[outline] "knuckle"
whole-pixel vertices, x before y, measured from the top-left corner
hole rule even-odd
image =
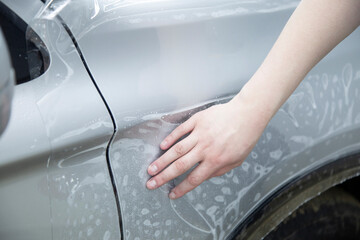
[[[191,186],[195,187],[201,184],[202,182],[201,178],[198,176],[188,176],[188,181]]]
[[[198,151],[198,154],[204,157],[206,157],[206,159],[209,159],[211,156],[211,154],[209,150],[210,148],[207,146],[206,141],[202,140],[204,139],[200,137],[198,140],[198,142],[196,146]]]
[[[221,158],[217,157],[213,159],[212,162],[215,166],[217,166],[221,165],[222,161]]]
[[[220,166],[224,164],[224,158],[221,156],[217,156],[213,158],[212,157],[211,161],[214,166]]]
[[[186,163],[182,160],[178,160],[174,162],[174,165],[177,171],[182,173],[186,171],[187,167]]]
[[[183,155],[184,153],[184,148],[182,144],[178,144],[174,146],[174,150],[175,154],[179,157]]]

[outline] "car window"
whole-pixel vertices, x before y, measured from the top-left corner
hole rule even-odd
[[[49,59],[47,50],[40,38],[22,19],[0,1],[0,25],[2,29],[9,48],[12,64],[15,70],[16,76],[16,84],[22,84],[38,77],[45,72],[49,64]]]

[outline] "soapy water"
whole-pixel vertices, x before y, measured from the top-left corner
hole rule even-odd
[[[165,136],[182,121],[189,117],[189,112],[165,114],[151,114],[145,117],[140,117],[146,122],[136,125],[132,125],[119,132],[112,146],[111,156],[118,156],[112,159],[116,178],[119,183],[123,182],[125,177],[132,180],[124,187],[119,188],[124,229],[128,231],[130,239],[135,239],[140,232],[150,237],[156,233],[160,238],[165,239],[169,236],[160,226],[170,226],[172,237],[181,237],[186,232],[192,232],[190,239],[205,238],[224,239],[245,216],[249,213],[251,208],[260,203],[274,184],[293,178],[300,170],[317,163],[315,157],[298,160],[297,156],[304,152],[308,155],[315,153],[308,149],[328,139],[324,145],[331,153],[333,144],[340,140],[329,136],[340,136],[345,143],[354,138],[347,134],[339,134],[354,124],[356,113],[360,112],[359,106],[354,104],[360,97],[356,90],[360,87],[360,82],[354,82],[354,78],[351,64],[346,64],[339,73],[325,73],[309,75],[304,82],[269,124],[253,151],[241,166],[220,177],[214,178],[205,182],[197,189],[178,200],[170,201],[167,196],[172,187],[180,183],[184,176],[178,178],[158,190],[150,191],[145,188],[146,182],[149,178],[147,167],[163,152],[159,152],[158,145]],[[131,194],[135,189],[138,200],[134,205]],[[333,104],[335,113],[330,114],[330,108]],[[327,100],[321,100],[319,90],[323,90],[322,98]],[[336,98],[331,97],[332,91],[336,92]],[[329,81],[325,79],[339,79],[338,81]],[[143,221],[138,221],[140,215]],[[345,76],[347,81],[341,80]]]
[[[40,36],[48,48],[51,60],[51,64],[45,73],[30,84],[35,103],[45,127],[50,147],[50,154],[47,164],[47,175],[48,191],[50,200],[52,232],[52,239],[116,239],[120,239],[119,218],[115,198],[106,161],[106,147],[113,131],[111,120],[97,91],[87,73],[70,37],[56,17],[66,6],[70,1],[53,1],[54,4],[61,4],[51,11],[46,12],[46,8],[29,24]],[[92,111],[88,110],[90,105]],[[51,13],[55,15],[45,15]]]
[[[146,191],[145,184],[149,177],[146,172],[148,165],[163,153],[159,151],[158,144],[174,128],[198,110],[206,109],[209,105],[199,109],[178,114],[155,111],[146,114],[116,113],[119,120],[119,129],[110,151],[110,158],[118,188],[124,229],[126,239],[149,238],[157,237],[161,239],[189,237],[185,239],[224,239],[249,212],[255,204],[259,204],[274,184],[290,179],[289,172],[298,173],[305,165],[316,162],[315,158],[297,160],[292,157],[329,137],[339,134],[360,121],[359,105],[355,104],[359,99],[359,83],[360,71],[356,65],[347,62],[340,71],[311,73],[284,105],[268,126],[260,140],[242,166],[221,177],[212,179],[180,200],[170,201],[167,196],[170,189],[180,182],[183,176],[154,191]],[[67,233],[54,232],[55,238],[83,238],[87,236],[111,239],[116,230],[103,227],[98,232],[96,226],[102,226],[102,219],[109,218],[116,222],[116,211],[112,202],[107,200],[112,189],[108,177],[99,177],[98,173],[107,171],[101,162],[106,155],[88,162],[79,164],[79,168],[72,169],[67,167],[72,159],[71,154],[66,158],[54,157],[49,160],[49,183],[53,208],[58,210],[68,208],[67,212],[54,211],[53,219],[54,225],[66,222],[71,230]],[[79,18],[91,16],[91,22],[73,21],[77,23],[71,29],[78,39],[92,29],[114,18],[118,18],[121,25],[132,24],[151,24],[151,21],[164,21],[171,17],[172,21],[187,21],[192,18],[215,18],[251,13],[251,4],[264,4],[264,9],[255,11],[278,11],[280,6],[292,9],[299,1],[277,1],[273,3],[261,1],[227,1],[226,3],[213,0],[214,8],[203,9],[186,2],[192,10],[184,13],[180,10],[170,14],[170,10],[165,9],[166,16],[153,18],[152,11],[141,13],[141,7],[150,4],[156,9],[155,1],[95,1],[87,8],[80,7],[83,3],[72,1],[48,1],[48,7],[41,15],[49,20],[60,14],[69,21],[66,10],[73,11],[80,9]],[[93,124],[80,130],[53,138],[62,141],[85,132],[104,127],[103,123]],[[74,73],[71,66],[65,65],[65,80],[58,83],[48,81],[56,89],[63,83],[67,83]],[[47,134],[52,135],[56,125],[56,115],[45,120],[50,128]],[[51,105],[46,103],[49,98],[39,99],[39,106],[43,109]],[[130,14],[104,15],[112,11],[123,11]],[[59,53],[69,53],[72,48],[68,46],[60,49]],[[90,195],[95,199],[85,204],[80,202]],[[80,168],[86,165],[91,169],[85,175]],[[79,211],[85,214],[83,219],[76,216]],[[76,149],[72,152],[87,152],[81,149]],[[287,172],[282,170],[290,166],[292,170]],[[66,63],[65,58],[59,57],[59,61]],[[330,142],[327,149],[331,152],[332,143]],[[243,4],[241,8],[233,7],[237,4]],[[106,206],[100,206],[98,202],[104,202]],[[98,220],[90,216],[99,216]],[[132,6],[135,13],[130,12]],[[349,137],[349,132],[344,138]]]

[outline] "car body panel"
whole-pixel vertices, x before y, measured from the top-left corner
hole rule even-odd
[[[226,97],[239,91],[260,64],[296,5],[297,1],[274,1],[269,9],[263,9],[268,6],[260,1],[230,1],[225,3],[212,1],[207,4],[175,1],[131,1],[122,3],[117,1],[99,1],[95,4],[86,0],[87,8],[76,8],[70,4],[60,13],[74,34],[91,71],[112,111],[116,121],[118,130],[110,150],[110,157],[120,198],[124,235],[125,239],[177,238],[198,239],[223,239],[271,193],[303,172],[332,160],[338,155],[351,153],[359,149],[359,109],[355,103],[359,98],[359,32],[357,31],[328,56],[311,72],[270,123],[259,142],[242,166],[218,178],[211,179],[183,198],[171,202],[167,196],[170,188],[181,181],[183,176],[155,191],[146,190],[145,183],[149,177],[146,172],[147,166],[161,154],[159,143],[169,132],[195,112],[207,107],[231,99]],[[83,9],[81,26],[71,19],[73,9]],[[257,7],[245,10],[249,4]]]
[[[1,166],[0,191],[1,215],[10,217],[1,219],[0,236],[9,239],[77,239],[120,239],[120,230],[118,212],[106,158],[106,149],[114,130],[111,118],[101,97],[90,77],[70,37],[59,19],[44,19],[41,12],[28,23],[31,28],[28,38],[36,44],[46,46],[50,59],[50,66],[43,75],[26,83],[16,86],[12,114],[9,127],[0,140]],[[12,0],[8,7],[21,6],[20,1],[16,4]],[[13,8],[13,12],[20,12]],[[37,36],[30,36],[35,32]]]
[[[94,6],[94,1],[85,1],[69,3],[60,0],[54,7],[62,8],[59,13],[71,30],[78,43],[91,72],[114,115],[120,122],[126,113],[135,111],[148,112],[162,109],[171,111],[203,102],[213,98],[237,92],[260,64],[299,1],[273,1],[272,5],[264,1],[249,1],[245,3],[237,0],[223,1],[124,1],[96,1],[100,6]],[[257,36],[261,31],[263,37]]]
[[[27,23],[29,23],[34,17],[42,8],[44,4],[40,1],[34,0],[23,1],[15,0],[14,1],[8,0],[1,0],[1,2],[5,3],[16,15],[21,16],[22,19]]]
[[[334,156],[334,159],[318,167],[309,169],[309,172],[305,172],[297,176],[273,193],[263,202],[238,226],[237,231],[233,232],[229,238],[239,240],[243,239],[250,240],[254,240],[266,238],[267,234],[271,234],[271,231],[278,227],[289,215],[294,213],[297,209],[311,200],[326,192],[332,188],[341,188],[345,185],[357,180],[360,175],[360,153],[356,153],[346,156]],[[357,190],[356,185],[350,191]]]
[[[110,159],[116,182],[121,208],[124,239],[180,238],[193,239],[224,239],[272,193],[301,174],[335,159],[339,156],[351,154],[359,150],[360,110],[358,105],[360,85],[360,30],[356,31],[313,69],[272,120],[258,143],[241,167],[235,169],[221,177],[211,179],[181,199],[170,201],[167,196],[171,188],[180,182],[184,175],[155,191],[146,190],[145,184],[149,177],[146,171],[149,164],[162,154],[158,144],[168,133],[194,113],[207,107],[227,101],[240,90],[264,59],[296,5],[298,1],[219,1],[200,2],[180,1],[95,1],[85,1],[81,3],[65,4],[59,13],[72,31],[90,69],[114,116],[117,126],[117,132],[110,149]],[[74,11],[82,10],[79,21],[74,21]]]
[[[342,156],[360,151],[360,107],[357,103],[360,97],[360,33],[359,28],[313,69],[271,121],[258,143],[242,165],[221,177],[210,179],[181,199],[170,201],[168,197],[169,190],[183,179],[184,175],[154,191],[146,190],[145,183],[150,177],[146,171],[149,164],[162,154],[159,144],[168,133],[195,113],[216,104],[227,102],[241,89],[264,59],[298,2],[289,0],[267,1],[214,0],[210,1],[139,1],[96,0],[72,1],[50,1],[38,16],[39,24],[35,29],[52,29],[55,25],[49,25],[60,16],[71,32],[88,67],[113,115],[117,130],[109,149],[109,158],[120,202],[123,237],[129,239],[225,239],[273,193],[305,172],[309,172]],[[110,237],[105,233],[116,231],[114,215],[104,221],[111,224],[108,229],[102,227],[94,228],[92,222],[97,215],[103,219],[116,210],[113,201],[106,197],[104,213],[91,211],[99,200],[90,198],[95,190],[105,196],[104,189],[110,194],[109,179],[95,173],[104,172],[105,146],[111,135],[111,122],[103,107],[101,116],[94,116],[85,108],[90,103],[74,95],[82,86],[67,79],[88,79],[77,57],[75,63],[69,58],[75,51],[68,37],[38,30],[54,49],[60,66],[71,62],[70,67],[65,67],[57,86],[49,86],[55,91],[37,104],[44,123],[51,151],[50,155],[48,180],[52,204],[54,232],[55,239],[77,237]],[[60,125],[68,120],[64,112],[82,115],[91,120],[88,124]],[[54,109],[52,101],[59,104],[56,96],[66,96],[65,93],[73,97],[60,112]],[[84,141],[91,145],[88,138],[95,138],[96,147],[73,148]],[[90,163],[94,163],[95,171],[83,172],[90,168]],[[96,157],[89,153],[91,149],[97,151]],[[91,103],[92,110],[101,103]],[[88,205],[82,203],[82,199],[89,201]],[[75,99],[76,105],[70,104]]]
[[[0,136],[6,128],[9,120],[11,109],[10,110],[13,92],[14,78],[14,71],[11,65],[10,57],[8,52],[7,45],[3,36],[3,34],[0,27]]]

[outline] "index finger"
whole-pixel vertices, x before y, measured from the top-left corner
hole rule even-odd
[[[194,117],[192,117],[186,121],[173,130],[161,143],[160,146],[162,150],[166,150],[167,149],[171,146],[179,139],[186,134],[190,132],[194,129],[195,125],[195,121]]]
[[[172,147],[165,153],[155,161],[148,167],[148,172],[150,175],[154,175],[161,171],[171,163],[180,158],[186,154],[194,148],[197,143],[196,137],[194,137],[191,133],[190,135]]]

